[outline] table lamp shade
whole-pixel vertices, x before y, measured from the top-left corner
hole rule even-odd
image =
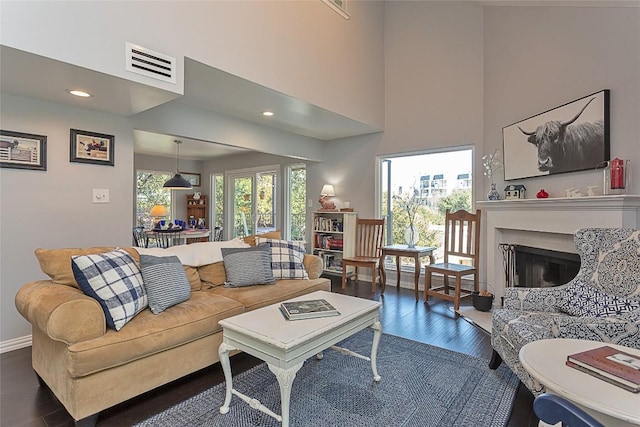
[[[335,196],[335,191],[333,185],[327,184],[326,184],[322,187],[321,194],[321,195],[326,196],[331,196],[331,197]]]
[[[163,205],[155,205],[151,210],[149,215],[152,217],[161,217],[169,215],[166,209]]]

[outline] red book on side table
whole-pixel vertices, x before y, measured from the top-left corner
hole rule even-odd
[[[567,356],[567,366],[577,369],[635,393],[640,391],[640,357],[618,350],[608,346],[603,346],[597,348]]]

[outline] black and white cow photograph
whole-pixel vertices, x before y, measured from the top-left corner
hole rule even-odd
[[[570,172],[597,168],[610,157],[609,132],[609,90],[603,90],[512,124],[503,128],[504,172],[506,180],[510,180]]]

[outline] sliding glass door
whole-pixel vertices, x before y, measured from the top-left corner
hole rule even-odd
[[[277,229],[277,199],[276,195],[277,181],[277,170],[271,168],[258,170],[229,173],[230,196],[229,205],[232,209],[232,214],[228,228],[232,229],[231,237],[239,237],[271,231]]]

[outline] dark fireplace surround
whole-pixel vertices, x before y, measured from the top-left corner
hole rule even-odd
[[[575,277],[580,267],[580,258],[578,254],[512,244],[499,244],[504,259],[505,279],[511,286],[530,288],[559,286],[567,283]]]
[[[515,245],[516,279],[515,287],[546,287],[562,285],[567,283],[574,278],[577,274],[581,264],[579,255],[575,254],[525,246]]]

